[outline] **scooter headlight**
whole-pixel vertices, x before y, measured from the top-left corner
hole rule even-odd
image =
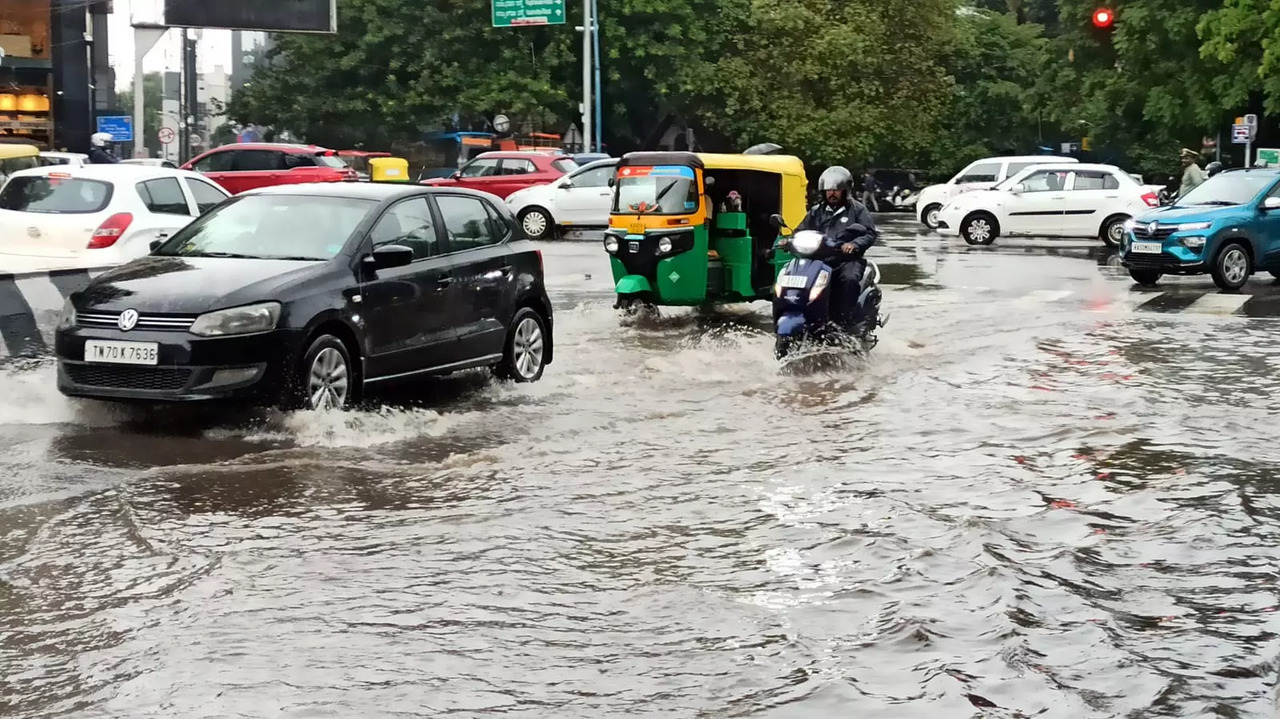
[[[604,241],[604,245],[607,252],[611,253],[616,253],[619,247],[619,242],[617,238],[609,235]]]
[[[831,272],[825,270],[819,273],[813,286],[810,291],[809,298],[810,303],[816,301],[822,294],[828,285]]]
[[[789,241],[789,249],[792,254],[799,257],[811,257],[818,251],[821,246],[823,239],[823,235],[815,231],[804,230],[796,233]]]
[[[670,238],[664,237],[658,240],[657,246],[659,253],[664,254],[671,252],[673,246]]]

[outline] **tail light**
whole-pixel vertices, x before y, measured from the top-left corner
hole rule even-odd
[[[1142,196],[1142,200],[1150,207],[1155,207],[1159,206],[1159,200],[1157,194],[1153,192],[1148,192]]]
[[[131,213],[118,213],[109,217],[95,230],[87,247],[89,249],[101,249],[113,246],[127,230],[131,224],[133,217]]]
[[[543,253],[539,248],[536,252],[539,264],[539,276],[545,276],[545,269],[543,261]]]

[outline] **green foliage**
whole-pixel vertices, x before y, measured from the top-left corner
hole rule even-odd
[[[163,98],[163,77],[161,73],[148,73],[143,76],[143,137],[150,156],[163,149],[158,137],[162,120]],[[134,98],[132,89],[117,93],[117,106],[132,114]]]
[[[1146,172],[1176,172],[1178,146],[1198,147],[1201,135],[1214,135],[1252,103],[1280,110],[1280,6],[1269,0],[1116,0],[1116,27],[1102,32],[1090,24],[1095,0],[601,0],[605,139],[614,149],[635,147],[671,112],[696,126],[705,143],[731,149],[769,140],[817,165],[907,166],[949,174],[970,159],[994,153],[1034,152],[1036,146],[1092,138],[1098,159]],[[248,85],[234,95],[226,113],[230,120],[271,124],[314,142],[336,147],[383,147],[445,127],[480,129],[496,113],[507,114],[525,129],[562,132],[576,117],[581,90],[581,35],[573,30],[579,5],[571,1],[567,26],[490,28],[490,0],[340,0],[337,36],[283,35]]]

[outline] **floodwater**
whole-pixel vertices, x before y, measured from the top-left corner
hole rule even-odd
[[[1244,296],[1221,296],[1204,277],[1171,282],[1157,292],[1136,291],[1087,244],[1003,241],[994,248],[970,249],[897,223],[878,249],[891,319],[871,359],[804,373],[778,368],[763,306],[621,326],[612,311],[608,267],[597,244],[548,245],[546,264],[557,312],[557,359],[537,386],[495,385],[483,373],[445,378],[385,398],[377,408],[345,415],[177,412],[141,414],[60,398],[48,363],[0,369],[0,473],[0,715],[15,717],[923,717],[1274,717],[1280,652],[1276,557],[1280,536],[1277,339],[1280,292],[1259,277]]]

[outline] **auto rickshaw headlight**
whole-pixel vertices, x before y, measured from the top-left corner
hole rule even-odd
[[[619,243],[617,237],[610,236],[605,239],[604,244],[606,251],[610,253],[616,253],[619,247]]]
[[[657,246],[660,253],[665,254],[671,252],[673,246],[670,238],[664,237],[659,240]]]

